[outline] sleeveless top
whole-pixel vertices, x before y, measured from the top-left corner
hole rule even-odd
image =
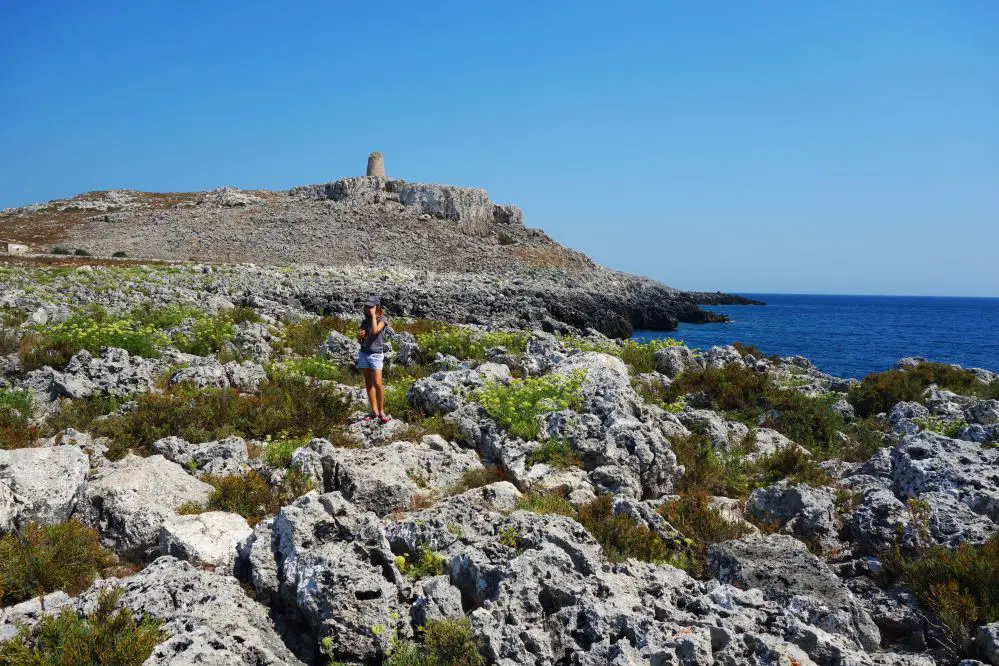
[[[361,344],[361,352],[368,353],[384,353],[384,336],[387,326],[387,321],[385,316],[380,316],[377,321],[386,323],[386,326],[381,329],[376,335],[370,332],[369,320],[366,318],[362,321],[360,329],[369,332]]]

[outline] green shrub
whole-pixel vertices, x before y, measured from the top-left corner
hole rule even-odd
[[[943,546],[935,545],[920,550],[914,555],[907,555],[897,548],[883,558],[887,575],[913,590],[919,600],[939,618],[954,656],[967,655],[973,628],[979,625],[999,621],[999,534],[995,534],[979,546],[965,543],[952,550]]]
[[[112,258],[124,258],[128,256],[126,252],[122,251],[117,251],[112,254]]]
[[[485,662],[481,656],[471,630],[471,626],[466,617],[428,621],[421,629],[422,645],[409,640],[401,641],[393,639],[381,666],[482,666]]]
[[[520,550],[522,546],[522,540],[518,531],[512,525],[503,529],[500,534],[499,539],[500,544],[515,550]]]
[[[180,351],[201,356],[206,356],[218,352],[232,339],[234,332],[232,322],[219,318],[203,318],[194,320],[189,333],[179,333],[174,336],[174,343]]]
[[[75,250],[73,254],[76,256],[82,256],[87,257],[92,256],[90,252],[84,249],[79,248]]]
[[[511,434],[527,439],[536,439],[540,433],[540,416],[546,413],[568,409],[579,409],[582,401],[580,389],[585,378],[585,371],[575,371],[570,376],[549,375],[521,380],[512,380],[508,385],[497,382],[490,383],[474,394],[473,399],[479,403],[500,427],[507,429]]]
[[[685,473],[675,482],[674,491],[683,494],[696,494],[741,497],[749,493],[749,481],[745,460],[737,449],[728,453],[716,453],[709,439],[704,434],[694,433],[689,436],[672,440],[671,447],[677,458],[678,463],[685,467]]]
[[[690,393],[703,392],[708,395],[714,409],[722,411],[739,411],[755,413],[760,409],[763,396],[769,385],[769,380],[767,375],[733,363],[720,368],[710,367],[700,370],[692,370],[682,373],[676,377],[667,392],[667,401],[673,401],[679,399]]]
[[[266,443],[263,453],[263,458],[267,465],[275,469],[288,468],[291,466],[292,456],[295,450],[308,444],[310,438],[306,437],[295,438],[279,437]]]
[[[56,615],[43,615],[34,628],[22,627],[17,636],[0,644],[0,663],[12,666],[139,666],[147,660],[155,647],[168,636],[155,620],[146,617],[137,622],[129,608],[115,609],[124,590],[118,588],[101,590],[95,609],[84,617],[80,617],[72,608],[64,608]]]
[[[280,368],[279,372],[301,375],[320,380],[342,381],[344,374],[343,369],[334,362],[317,356],[299,357],[283,362]]]
[[[578,516],[575,508],[563,495],[553,492],[544,492],[530,491],[523,494],[517,501],[515,505],[517,509],[539,514],[554,514],[567,516],[576,519]]]
[[[124,349],[134,355],[150,358],[158,358],[160,348],[169,342],[168,338],[154,327],[127,317],[113,317],[100,307],[92,307],[60,323],[50,325],[23,340],[20,354],[23,366],[28,370],[47,365],[63,367],[72,355],[81,350],[97,353],[104,347],[116,347]]]
[[[581,467],[582,461],[566,440],[548,439],[526,457],[526,463],[529,467],[539,463],[545,463],[551,467],[558,468]]]
[[[731,522],[722,517],[721,513],[709,503],[707,495],[697,494],[693,495],[680,495],[677,499],[664,503],[659,510],[664,519],[690,541],[693,554],[692,565],[688,570],[691,574],[703,579],[710,579],[710,575],[706,564],[707,547],[712,544],[742,537],[750,533],[751,529],[745,524]]]
[[[524,332],[490,331],[482,332],[467,328],[444,324],[439,324],[414,333],[425,357],[431,358],[439,353],[453,356],[460,359],[479,360],[487,359],[487,350],[497,347],[505,347],[510,353],[522,353],[526,351],[528,335]]]
[[[630,339],[623,342],[619,351],[619,356],[629,368],[632,373],[646,373],[655,371],[657,366],[654,354],[663,348],[683,346],[682,343],[672,338],[664,338],[662,339],[652,339],[642,342]]]
[[[142,325],[161,331],[177,327],[187,320],[196,319],[205,315],[199,310],[192,306],[177,304],[170,304],[165,306],[147,301],[134,307],[129,313],[128,317]]]
[[[497,466],[486,466],[482,468],[469,469],[463,475],[461,480],[452,488],[448,492],[448,494],[457,494],[498,482],[506,480],[506,475],[502,468]]]
[[[220,511],[236,513],[244,517],[251,526],[256,525],[263,517],[277,513],[281,508],[303,494],[315,489],[315,482],[305,477],[299,470],[293,468],[287,470],[279,486],[272,488],[266,479],[253,469],[242,475],[220,476],[206,474],[201,479],[214,487],[206,505],[187,503],[177,511],[183,514],[195,514],[207,511]]]
[[[603,495],[578,509],[579,521],[601,545],[607,558],[613,562],[619,562],[629,558],[633,558],[654,563],[663,563],[671,561],[673,554],[668,546],[648,527],[638,524],[629,516],[621,514],[615,515],[612,509],[613,499],[608,495]]]
[[[73,253],[70,250],[62,247],[55,247],[51,250],[51,254],[58,255],[69,255]]]
[[[0,449],[9,449],[20,448],[32,445],[35,440],[42,435],[41,429],[32,422],[36,409],[33,392],[15,389],[0,389]]]
[[[817,487],[833,485],[834,481],[827,471],[819,465],[819,460],[796,447],[787,447],[757,460],[752,466],[750,473],[751,477],[750,490],[771,485],[785,479],[791,484],[804,484]]]
[[[443,574],[445,566],[445,559],[440,555],[432,551],[428,546],[422,544],[417,547],[417,552],[411,558],[409,552],[395,557],[395,562],[400,571],[414,580],[430,576],[435,576]]]
[[[60,589],[74,596],[85,589],[103,569],[115,563],[115,555],[101,547],[96,531],[72,520],[65,523],[52,525],[40,525],[29,523],[19,530],[0,537],[0,598],[4,605],[16,603]]]
[[[937,363],[921,363],[914,367],[902,369],[894,369],[879,373],[870,374],[849,390],[849,399],[857,414],[864,417],[889,412],[898,402],[909,401],[922,401],[923,392],[932,384],[962,395],[975,396],[984,399],[999,399],[999,380],[987,384],[981,383],[972,372]]]
[[[952,438],[957,437],[964,428],[967,427],[967,423],[960,419],[945,421],[938,417],[931,415],[925,417],[917,417],[912,421],[922,429],[942,434]]]
[[[383,382],[384,396],[384,409],[388,413],[406,421],[417,421],[422,417],[408,401],[407,395],[414,382],[412,378],[407,377],[398,379],[390,383]]]
[[[355,338],[359,328],[360,318],[353,320],[327,316],[316,319],[307,319],[292,323],[287,323],[283,334],[274,346],[281,347],[288,347],[296,354],[300,356],[312,356],[316,354],[331,332],[335,330],[353,339]]]
[[[304,378],[278,375],[260,386],[259,394],[243,395],[232,389],[201,389],[188,385],[173,385],[158,393],[147,393],[136,397],[134,410],[90,423],[91,434],[112,438],[109,455],[117,460],[130,449],[146,450],[157,439],[174,435],[190,441],[209,441],[235,435],[250,439],[264,440],[268,437],[298,438],[311,436],[333,438],[338,436],[340,426],[346,423],[350,410],[350,402],[333,386],[316,384]]]

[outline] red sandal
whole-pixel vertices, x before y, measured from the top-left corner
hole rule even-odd
[[[386,424],[391,421],[391,417],[387,415],[383,414],[378,417],[379,421],[383,424]]]

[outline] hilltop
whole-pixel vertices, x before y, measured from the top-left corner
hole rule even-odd
[[[0,239],[27,245],[35,255],[72,251],[97,257],[123,256],[145,260],[184,261],[293,267],[306,275],[319,266],[356,285],[353,275],[380,276],[377,285],[364,281],[366,288],[391,293],[401,313],[475,323],[511,324],[517,320],[541,324],[550,330],[593,328],[609,336],[628,336],[634,328],[672,330],[679,321],[696,322],[725,319],[700,309],[698,303],[749,303],[746,299],[725,295],[681,292],[649,279],[603,268],[582,253],[562,246],[540,230],[526,227],[518,207],[492,203],[484,190],[365,176],[277,191],[247,190],[225,187],[206,192],[160,194],[125,190],[100,191],[0,212]],[[447,304],[430,311],[418,304],[427,298]]]

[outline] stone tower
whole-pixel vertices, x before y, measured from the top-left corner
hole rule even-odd
[[[385,177],[384,156],[379,152],[373,152],[368,156],[367,170],[366,175],[370,177]]]

